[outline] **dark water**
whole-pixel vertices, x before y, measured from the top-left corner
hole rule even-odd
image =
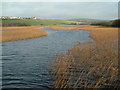
[[[49,76],[49,63],[50,59],[56,55],[56,53],[64,53],[74,45],[77,41],[84,42],[92,39],[89,38],[89,32],[75,29],[69,30],[52,30],[48,27],[43,29],[43,30],[49,31],[49,35],[43,37],[25,40],[16,41],[10,42],[6,42],[2,43],[2,67],[3,72],[2,75],[3,75],[2,79],[3,83],[2,81],[3,88],[41,88],[48,89],[52,86],[51,81],[52,81],[50,77]]]

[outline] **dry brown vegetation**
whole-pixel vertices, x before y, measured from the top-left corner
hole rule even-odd
[[[75,29],[74,25],[54,25],[50,27],[52,28],[50,29],[57,30],[66,30]],[[69,27],[66,26],[71,26]]]
[[[91,32],[90,35],[90,37],[96,40],[96,42],[103,43],[103,42],[108,40],[117,39],[118,37],[118,28],[109,27],[95,26],[85,26],[85,28],[80,28],[80,30],[87,30]],[[83,25],[83,27],[84,27],[84,26]]]
[[[68,50],[66,54],[57,54],[51,64],[52,66],[52,71],[50,72],[51,76],[54,80],[53,84],[54,86],[54,88],[117,88],[117,89],[119,88],[118,69],[118,28],[111,28],[94,26],[90,26],[84,25],[85,28],[82,28],[82,30],[87,30],[91,32],[90,35],[90,37],[94,39],[96,41],[91,41],[83,43],[78,43],[74,45],[72,49]]]
[[[32,38],[44,36],[49,34],[48,33],[47,31],[39,30],[37,29],[41,29],[48,26],[28,26],[26,27],[2,27],[2,32],[1,30],[0,36],[2,36],[1,42],[2,40],[2,42],[9,41],[22,40]]]

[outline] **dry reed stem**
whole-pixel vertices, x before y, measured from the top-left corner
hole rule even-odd
[[[52,28],[50,29],[57,30],[66,30],[75,29],[76,27],[68,25],[55,25],[50,27]],[[70,26],[71,27],[66,27],[66,26]]]
[[[111,87],[119,88],[118,81],[118,29],[116,28],[110,28],[94,26],[90,26],[84,25],[85,28],[84,29],[85,30],[91,31],[90,36],[91,37],[96,40],[95,42],[91,42],[79,43],[75,44],[73,48],[67,51],[66,55],[64,55],[61,57],[65,57],[60,59],[61,56],[60,55],[56,56],[57,59],[54,59],[55,61],[53,66],[54,70],[59,72],[59,74],[57,72],[53,75],[55,79],[54,88],[56,88],[56,84],[58,88],[80,88],[78,87],[84,88],[82,87],[86,88],[90,87],[92,88]],[[65,69],[60,71],[58,71],[59,68]],[[62,77],[58,77],[61,75],[58,75],[61,73],[62,73]],[[62,63],[60,65],[59,61],[59,59]],[[78,27],[78,26],[79,25],[75,26]],[[83,30],[83,28],[81,29]]]
[[[39,37],[43,36],[48,35],[48,32],[47,31],[39,30],[37,29],[41,29],[48,26],[27,26],[25,27],[2,27],[2,38],[1,42],[10,41],[22,40],[26,39]]]

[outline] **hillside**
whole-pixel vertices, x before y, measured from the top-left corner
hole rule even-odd
[[[72,19],[73,21],[84,22],[82,24],[96,25],[104,26],[115,27],[120,27],[120,19],[112,20],[105,20],[91,19],[85,18],[82,18],[78,19]]]
[[[74,21],[83,22],[85,24],[89,24],[94,23],[106,21],[107,20],[101,20],[95,19],[83,18],[80,18],[76,19],[70,19]]]
[[[33,19],[19,19],[21,20],[13,19],[15,20],[9,19],[6,19],[2,20],[2,26],[28,26],[41,25],[62,25],[75,24],[80,24],[81,22],[69,20],[59,20],[45,19],[35,19],[37,20]]]

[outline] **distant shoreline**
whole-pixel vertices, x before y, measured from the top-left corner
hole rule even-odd
[[[48,31],[38,30],[39,29],[43,29],[41,28],[49,27],[46,25],[44,26],[26,26],[22,27],[24,26],[20,27],[2,27],[2,30],[5,32],[0,33],[2,37],[2,38],[0,42],[13,41],[19,40],[23,40],[27,39],[40,37],[48,35]],[[112,27],[95,26],[92,25],[54,25],[50,26],[53,30],[67,30],[72,29],[85,30],[90,31],[90,37],[99,42],[101,42],[101,40],[103,40],[108,39],[109,35],[115,34],[114,37],[117,37],[117,32],[118,28]],[[76,28],[78,27],[84,27],[82,28]],[[66,27],[66,26],[70,26],[71,27]],[[101,37],[98,37],[99,36]]]
[[[39,30],[37,29],[41,29],[48,26],[28,26],[26,27],[2,27],[2,30],[5,32],[0,33],[1,35],[2,33],[1,37],[2,35],[2,38],[0,42],[14,41],[19,40],[23,40],[27,39],[40,37],[48,35],[48,32],[47,31]]]

